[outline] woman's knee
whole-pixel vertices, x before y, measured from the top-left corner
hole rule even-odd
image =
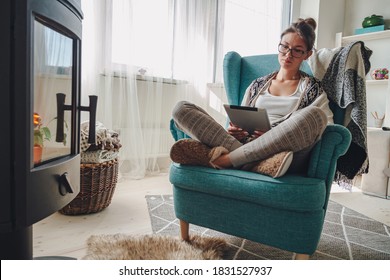
[[[301,110],[301,115],[306,119],[311,119],[315,121],[318,125],[322,127],[326,127],[328,120],[326,114],[323,110],[318,107],[314,106],[309,106]]]
[[[314,117],[318,120],[320,125],[324,130],[327,125],[328,123],[328,119],[326,113],[321,109],[317,107],[313,106],[311,107],[313,107]]]
[[[189,110],[189,108],[193,107],[193,104],[189,102],[185,101],[179,101],[175,106],[172,111],[172,116],[175,121],[176,121],[181,118],[179,117],[184,115],[182,114]]]

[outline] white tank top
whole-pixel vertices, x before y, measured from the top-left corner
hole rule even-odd
[[[276,96],[272,95],[269,91],[269,87],[271,83],[268,83],[268,86],[260,94],[255,103],[255,107],[262,108],[266,108],[271,124],[272,124],[277,120],[285,116],[293,110],[297,103],[302,93],[304,92],[305,88],[304,78],[301,78],[295,91],[295,92],[288,96]]]

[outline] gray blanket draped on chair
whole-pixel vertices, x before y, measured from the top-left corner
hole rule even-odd
[[[371,67],[369,59],[372,53],[361,41],[357,41],[346,46],[333,49],[322,49],[315,51],[308,61],[315,77],[321,80],[323,88],[327,94],[329,99],[340,108],[346,109],[343,121],[344,125],[348,128],[352,135],[352,143],[347,153],[338,160],[336,175],[336,181],[350,183],[355,176],[368,172],[367,135],[367,119],[366,96],[365,77]]]

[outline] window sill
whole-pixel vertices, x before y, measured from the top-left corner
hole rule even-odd
[[[168,78],[164,78],[152,76],[142,75],[137,74],[135,78],[139,81],[151,81],[156,83],[159,82],[166,84],[171,84],[175,85],[184,84],[188,84],[188,81],[182,80],[172,79]]]
[[[165,78],[154,76],[142,75],[139,74],[135,75],[137,81],[151,82],[156,83],[160,83],[176,85],[184,84],[188,84],[188,81],[175,79]],[[114,72],[111,75],[112,79],[113,78],[123,79],[127,79],[128,77],[122,73]],[[110,76],[110,75],[106,73],[102,73],[101,76],[107,77]]]
[[[221,83],[207,83],[207,87],[211,89],[220,88],[224,88],[224,83],[220,82]]]

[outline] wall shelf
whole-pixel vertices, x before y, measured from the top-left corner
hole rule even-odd
[[[389,80],[388,79],[384,80],[371,80],[367,79],[366,82],[366,84],[373,85],[387,85],[389,84]]]
[[[385,31],[381,31],[368,33],[356,35],[347,36],[343,37],[341,32],[336,34],[336,46],[339,46],[347,44],[352,42],[359,41],[367,41],[385,39],[390,39],[390,30],[383,30]]]
[[[343,37],[343,42],[364,41],[373,40],[390,38],[390,30],[386,30],[382,31],[374,32],[362,34],[349,36]]]

